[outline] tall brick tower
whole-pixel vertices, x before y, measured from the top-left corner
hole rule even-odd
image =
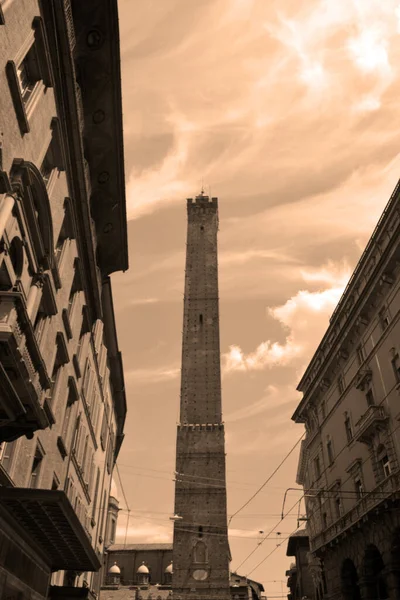
[[[218,198],[210,199],[202,193],[194,199],[187,199],[188,222],[183,331],[180,418],[177,433],[175,505],[174,541],[173,548],[173,600],[226,600],[230,599],[229,586],[229,563],[230,559],[227,530],[224,426],[222,422],[221,403],[217,242],[218,220]]]

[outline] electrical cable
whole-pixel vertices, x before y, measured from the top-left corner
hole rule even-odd
[[[398,382],[396,381],[395,383],[376,406],[380,406],[384,402],[397,386]],[[242,562],[240,565],[241,567],[255,551],[259,548],[261,544],[259,544]],[[347,442],[335,456],[336,460],[344,450],[349,446]],[[321,479],[331,465],[327,465],[321,473],[319,479]],[[396,323],[399,317],[400,311],[398,311],[392,321],[392,323]],[[367,460],[371,459],[372,460],[370,456],[367,456],[365,460],[360,464],[364,464]],[[351,479],[351,473],[344,482],[345,483]],[[397,428],[392,432],[390,432],[391,437]],[[356,358],[356,357],[353,357],[352,365]],[[377,343],[374,347],[375,350],[378,344]],[[304,498],[304,493],[300,500]],[[322,429],[320,425],[319,430]],[[276,526],[281,522],[280,520]],[[333,393],[333,389],[331,393]]]
[[[249,505],[252,501],[263,489],[265,487],[286,461],[305,436],[306,432],[304,432],[300,438],[296,442],[294,445],[284,457],[278,465],[269,476],[263,483],[249,499],[235,512],[231,516],[229,520],[228,527],[235,516],[236,517],[245,507]]]
[[[382,399],[376,406],[380,406],[387,398],[397,386],[398,382],[397,381]],[[322,507],[318,507],[313,511],[307,515],[308,522]],[[275,548],[272,552],[255,567],[248,573],[250,574],[268,558],[276,550]],[[372,460],[372,456],[366,456],[364,460],[361,462],[360,466],[364,465],[368,460]],[[257,546],[245,559],[240,566],[245,563],[252,554],[256,551],[259,546]],[[388,433],[392,436],[400,427],[400,422],[393,430]],[[347,444],[336,454],[335,459],[347,448]],[[320,478],[325,474],[330,465],[328,465],[321,474]],[[309,490],[305,490],[302,496],[299,500],[299,503],[304,498],[306,493]],[[352,475],[351,474],[342,482],[345,483],[351,479]],[[380,492],[375,492],[367,492],[363,495],[372,494],[376,494]],[[340,490],[335,495],[341,497]],[[296,532],[300,528],[298,526],[291,535]],[[331,490],[326,490],[327,493]],[[290,536],[285,539],[288,539],[292,536]],[[391,492],[389,492],[389,497],[390,496]],[[278,522],[275,527],[280,523]]]

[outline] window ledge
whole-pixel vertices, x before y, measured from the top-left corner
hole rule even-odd
[[[64,460],[68,453],[67,450],[66,445],[62,437],[63,436],[58,436],[57,441],[57,446],[60,453],[63,459]]]

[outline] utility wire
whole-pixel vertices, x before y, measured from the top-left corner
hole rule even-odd
[[[382,399],[376,406],[380,406],[387,398],[397,386],[398,382],[397,381]],[[271,554],[276,551],[280,544],[255,567],[248,573],[250,574],[257,568],[266,561]],[[316,514],[322,508],[318,507],[315,510],[310,512],[307,516],[308,520]],[[257,549],[260,546],[258,545],[244,560],[238,568],[243,565]],[[362,461],[360,466],[364,465],[368,460],[372,460],[372,456],[366,456],[366,458]],[[388,433],[392,436],[400,427],[400,422],[393,430]],[[335,455],[335,459],[347,448],[347,444]],[[325,474],[328,469],[330,465],[329,465],[321,472],[320,479]],[[347,482],[351,479],[352,475],[351,474],[344,480],[343,484]],[[305,490],[302,496],[299,500],[299,503],[303,499],[307,490]],[[299,525],[292,533],[292,535],[299,529]],[[379,492],[369,492],[372,494],[379,494]],[[387,497],[390,497],[391,492],[388,493]],[[340,496],[340,491],[335,495]],[[280,520],[274,528],[278,525],[281,521]],[[291,536],[290,536],[285,539],[289,539]],[[293,507],[288,511],[290,512]],[[326,490],[327,493],[330,490]],[[364,494],[366,497],[367,493]]]
[[[374,406],[381,406],[397,386],[398,382],[396,381],[392,387],[389,390],[383,397],[379,403]],[[335,456],[335,460],[347,449],[348,445],[347,442]],[[255,551],[259,548],[261,544],[258,544],[255,548],[243,561],[240,566],[245,563]],[[323,470],[320,475],[319,479],[321,479],[331,465],[327,465]],[[398,310],[395,316],[392,321],[393,324],[398,320],[400,313]],[[365,460],[360,464],[362,465],[368,460],[372,460],[370,456],[367,456]],[[390,433],[391,437],[395,431],[400,428],[400,424]],[[351,473],[343,483],[345,483],[351,479]],[[350,366],[355,362],[357,356],[354,356]],[[305,491],[302,496],[299,501],[301,501],[304,497]],[[333,388],[330,394],[331,396],[333,393]],[[300,442],[302,438],[296,443],[296,445]],[[275,527],[283,520],[281,519]],[[305,431],[302,437],[307,433]],[[327,398],[325,395],[325,402]],[[321,429],[321,426],[318,428]],[[293,447],[291,451],[293,451]],[[291,512],[291,508],[289,512]]]
[[[233,518],[237,516],[245,507],[249,505],[252,501],[263,489],[269,482],[282,466],[293,452],[302,440],[306,434],[306,432],[304,432],[294,445],[285,456],[274,470],[264,482],[248,500],[234,513],[231,516],[229,520],[228,525],[229,526]]]

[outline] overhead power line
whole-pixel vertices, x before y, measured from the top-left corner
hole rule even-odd
[[[275,469],[257,490],[236,512],[232,514],[229,520],[228,525],[229,526],[233,518],[239,514],[242,510],[250,504],[253,500],[263,489],[267,485],[282,466],[300,443],[305,436],[306,432],[304,432],[294,445],[284,457]]]

